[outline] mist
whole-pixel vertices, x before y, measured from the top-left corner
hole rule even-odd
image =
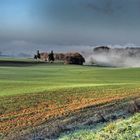
[[[91,65],[107,66],[114,67],[140,67],[140,48],[135,48],[123,47],[119,48],[121,47],[117,48],[109,48],[111,49],[107,52],[103,51],[99,52],[93,51],[94,52],[90,55],[86,57],[86,64]]]
[[[15,57],[20,58],[18,57],[29,58],[33,58],[34,54],[36,54],[36,51],[39,50],[41,52],[50,52],[52,49],[54,52],[54,53],[77,52],[82,53],[86,52],[86,57],[88,54],[88,57],[91,53],[90,54],[87,52],[91,52],[91,46],[81,45],[71,45],[51,44],[39,43],[27,41],[20,40],[22,41],[15,40],[14,41],[8,42],[0,43],[0,57]]]

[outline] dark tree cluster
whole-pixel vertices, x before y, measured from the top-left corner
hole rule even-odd
[[[67,55],[66,53],[65,60],[65,64],[72,64],[83,65],[83,64],[85,61],[84,57],[80,54],[78,53],[68,53]]]
[[[102,46],[94,48],[94,50],[93,51],[98,53],[102,53],[103,52],[108,53],[110,50],[111,49],[107,46]]]

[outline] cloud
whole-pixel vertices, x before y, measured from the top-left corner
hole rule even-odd
[[[103,1],[98,4],[96,3],[98,2],[92,2],[88,3],[86,7],[97,12],[107,15],[111,15],[115,13],[117,11],[121,10],[122,9],[121,2],[116,1],[119,3],[115,3],[115,1],[111,0],[106,0],[104,1]]]
[[[129,42],[138,44],[140,43],[139,38],[140,34],[139,30],[140,20],[139,15],[140,17],[140,9],[138,4],[139,0],[23,0],[22,3],[18,0],[15,0],[11,8],[13,9],[8,8],[9,2],[10,0],[0,0],[0,17],[4,17],[0,19],[0,42],[9,42],[15,40],[23,40],[27,42],[32,42],[35,44],[43,44],[60,46],[69,45],[87,45],[104,43],[108,44],[111,43],[115,44],[120,43],[125,43]],[[23,47],[24,42],[20,42],[19,46]],[[20,12],[14,12],[15,6]],[[5,18],[5,12],[10,14],[7,15],[7,21]],[[4,2],[6,4],[1,4]],[[21,14],[23,12],[24,16]],[[24,22],[21,21],[24,20]]]
[[[92,3],[88,3],[87,6],[87,8],[89,8],[93,10],[104,14],[111,15],[113,13],[114,13],[115,10],[113,6],[113,1],[111,0],[106,0],[104,5],[99,4],[101,5],[97,5],[97,3],[93,3],[92,1]]]
[[[22,40],[12,40],[7,42],[3,42],[1,43],[0,41],[0,53],[1,51],[3,55],[16,56],[16,57],[23,56],[32,56],[37,52],[35,51],[40,50],[40,52],[51,52],[49,51],[54,50],[54,52],[78,52],[76,51],[80,52],[89,50],[91,48],[90,46],[80,45],[53,45],[49,44],[45,43],[47,44],[33,42]]]
[[[140,56],[140,50],[139,46],[132,44],[127,44],[123,46],[119,45],[117,45],[111,46],[109,52],[100,52],[100,53],[95,51],[90,55],[86,57],[86,63],[89,64],[95,64],[103,66],[107,66],[120,67],[140,67],[140,60],[139,62]]]

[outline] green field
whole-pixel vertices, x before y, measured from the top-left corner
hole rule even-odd
[[[47,91],[50,90],[54,90],[60,88],[60,89],[64,88],[83,87],[107,86],[110,85],[114,86],[117,85],[123,86],[126,85],[135,86],[140,84],[140,68],[109,68],[95,67],[81,66],[77,66],[71,65],[73,66],[65,65],[51,65],[46,64],[42,65],[24,67],[0,67],[0,96],[4,96],[20,94],[27,94]]]
[[[76,107],[83,108],[92,105],[98,105],[107,103],[112,102],[116,100],[126,100],[131,98],[140,96],[140,68],[118,68],[104,67],[86,66],[68,65],[64,65],[60,63],[51,64],[28,60],[19,60],[17,63],[17,60],[1,60],[0,67],[0,136],[7,136],[8,133],[14,131],[18,131],[42,124],[50,118],[65,114],[66,113],[74,112],[78,108]],[[54,111],[57,107],[61,112]]]

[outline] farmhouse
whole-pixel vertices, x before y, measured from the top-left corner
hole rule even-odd
[[[46,52],[47,53],[44,52],[42,53],[40,53],[40,59],[44,61],[48,61],[48,53]]]
[[[83,64],[85,61],[84,57],[79,53],[77,52],[73,52],[75,53],[54,53],[54,60],[57,61],[61,61],[65,63],[63,64],[72,64],[83,65]],[[43,53],[40,53],[34,56],[37,56],[33,58],[38,59],[45,61],[49,61],[49,53],[45,52],[41,52]],[[40,57],[37,57],[38,56]]]

